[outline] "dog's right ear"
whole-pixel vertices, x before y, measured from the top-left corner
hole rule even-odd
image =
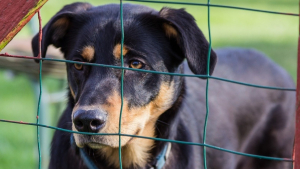
[[[62,8],[42,29],[43,33],[41,45],[41,50],[42,57],[45,57],[47,49],[48,46],[52,44],[57,48],[61,47],[62,52],[63,51],[64,39],[72,22],[80,21],[84,20],[84,15],[79,15],[81,14],[85,11],[93,7],[91,4],[87,3],[72,3],[74,4],[67,5]],[[32,40],[32,50],[35,57],[37,57],[39,53],[39,34],[36,34]]]
[[[198,27],[193,16],[187,12],[183,9],[174,9],[165,7],[160,10],[159,16],[165,20],[163,24],[163,28],[167,36],[171,39],[175,40],[178,44],[178,48],[181,49],[184,55],[191,70],[194,74],[205,75],[209,74],[210,75],[212,74],[217,61],[217,56],[213,49],[211,49],[210,54],[209,66],[209,70],[207,71],[208,66],[207,64],[208,60],[209,48],[209,44],[201,30]]]

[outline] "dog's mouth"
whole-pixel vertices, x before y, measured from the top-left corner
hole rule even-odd
[[[110,147],[115,148],[119,147],[119,135],[94,135],[92,136],[90,135],[74,134],[75,141],[77,146],[81,148],[85,147],[85,146],[89,147],[93,149],[100,149],[106,147]],[[125,136],[121,136],[121,145],[122,147],[126,145],[131,144],[136,137]],[[132,135],[139,135],[139,134],[141,130],[139,129]]]
[[[100,143],[94,142],[90,142],[86,143],[86,147],[87,146],[90,148],[95,149],[99,149],[105,147],[109,146],[108,145]]]
[[[74,134],[75,141],[76,145],[80,148],[86,147],[86,146],[91,148],[94,149],[99,149],[105,147],[110,146],[108,142],[107,140],[106,142],[105,136],[100,136],[102,135],[96,136],[84,135],[78,134]]]

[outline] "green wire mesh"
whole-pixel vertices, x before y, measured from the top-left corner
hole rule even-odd
[[[42,93],[42,61],[39,61],[39,82],[40,80],[39,86],[39,90],[40,92],[38,100],[37,114],[36,118],[37,118],[36,124],[39,124],[40,109]],[[40,11],[38,12],[39,26],[39,56],[37,57],[41,58],[42,57],[41,52],[42,51],[41,48],[42,32],[41,18]],[[38,166],[39,169],[41,168],[41,159],[42,159],[41,155],[40,138],[40,133],[39,126],[37,126],[37,136],[38,152],[39,159]]]
[[[206,114],[204,123],[203,136],[203,142],[205,145],[206,141],[207,123],[208,122],[209,110],[208,94],[209,84],[209,77],[206,82],[206,95],[205,93],[206,101]],[[209,44],[207,64],[207,76],[209,76],[210,64],[211,45],[211,39],[210,22],[210,8],[209,3],[210,5],[210,0],[207,1],[208,7],[208,22],[209,40]],[[204,168],[207,169],[206,152],[206,146],[203,146],[203,158]]]
[[[124,74],[124,69],[122,69],[121,76],[121,104],[119,120],[119,152],[119,157],[120,169],[122,169],[122,162],[121,145],[121,121],[122,117],[123,103],[123,94],[124,94],[123,90]],[[124,37],[124,33],[123,16],[123,7],[122,0],[120,0],[120,15],[121,31],[121,54],[120,52],[121,58],[121,67],[124,67],[123,54]]]
[[[173,73],[153,71],[128,68],[124,68],[123,55],[124,36],[123,13],[123,2],[124,1],[120,0],[120,12],[121,34],[121,66],[106,65],[102,64],[80,62],[76,61],[65,60],[45,58],[41,58],[39,53],[39,58],[35,58],[26,56],[20,56],[5,54],[0,54],[0,56],[20,58],[33,59],[53,61],[57,62],[74,63],[85,65],[105,67],[117,69],[121,69],[121,103],[119,121],[119,133],[96,133],[78,132],[61,128],[50,126],[45,125],[39,123],[40,109],[41,100],[42,92],[42,62],[39,62],[39,85],[40,91],[37,109],[37,118],[36,123],[29,123],[6,120],[0,119],[0,122],[4,122],[27,125],[36,126],[37,128],[37,139],[39,160],[38,167],[40,169],[41,167],[40,133],[39,128],[40,127],[48,128],[52,129],[72,133],[91,135],[114,135],[119,136],[119,156],[120,168],[122,169],[122,159],[121,152],[122,154],[121,143],[121,136],[126,136],[147,139],[151,139],[156,141],[171,142],[171,143],[184,144],[198,146],[203,146],[203,156],[204,168],[207,169],[206,158],[206,147],[207,147],[222,151],[239,155],[262,159],[282,161],[290,162],[294,161],[292,159],[284,158],[269,157],[265,156],[250,154],[234,151],[211,145],[206,144],[206,136],[208,120],[209,112],[208,94],[209,82],[210,79],[220,80],[225,82],[234,83],[247,86],[252,87],[275,90],[296,91],[296,89],[290,88],[284,88],[269,86],[263,86],[259,85],[240,82],[221,78],[212,76],[209,75],[209,68],[211,45],[210,13],[210,7],[218,7],[252,11],[257,12],[261,12],[275,14],[288,15],[295,16],[299,16],[299,14],[277,12],[275,11],[270,11],[247,8],[244,8],[232,6],[210,4],[210,0],[208,0],[206,4],[200,3],[173,2],[169,1],[158,1],[136,0],[125,0],[127,1],[131,1],[153,3],[159,3],[189,5],[203,6],[207,6],[208,10],[208,20],[209,42],[209,48],[207,64],[207,75],[192,75]],[[174,140],[165,139],[161,138],[156,138],[133,135],[125,134],[121,133],[121,123],[123,107],[123,90],[124,70],[131,70],[135,71],[151,73],[168,75],[175,76],[181,76],[199,78],[207,78],[206,87],[206,114],[204,126],[203,131],[203,143],[197,143]],[[38,13],[39,20],[40,22],[39,26],[40,42],[42,33],[41,28],[41,20],[40,13]],[[39,44],[40,54],[41,52],[41,44]]]

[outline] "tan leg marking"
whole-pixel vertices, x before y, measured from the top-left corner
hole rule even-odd
[[[114,48],[113,50],[113,54],[116,59],[120,59],[121,55],[121,44],[117,44]],[[124,44],[123,47],[123,56],[125,56],[128,52],[129,50],[128,49]]]
[[[89,62],[92,60],[93,60],[95,52],[95,50],[93,46],[85,46],[82,51],[81,55],[83,58]]]

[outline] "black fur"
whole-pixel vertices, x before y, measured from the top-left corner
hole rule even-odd
[[[240,152],[291,158],[294,129],[294,107],[295,97],[293,93],[280,91],[251,88],[219,81],[211,80],[209,90],[210,111],[207,138],[207,143],[213,145]],[[124,16],[125,45],[132,49],[124,57],[124,66],[128,68],[131,60],[138,60],[144,63],[143,69],[176,73],[190,73],[207,75],[207,60],[209,45],[203,34],[194,22],[194,18],[183,9],[164,8],[159,12],[147,7],[138,5],[124,4]],[[155,134],[159,138],[202,143],[202,138],[205,112],[205,80],[196,78],[188,78],[139,72],[126,70],[124,78],[124,96],[128,101],[129,109],[146,106],[158,97],[159,89],[162,84],[174,84],[174,94],[171,107],[166,110],[158,119],[155,126]],[[95,46],[95,56],[91,62],[112,65],[121,65],[120,60],[115,59],[112,53],[114,46],[121,42],[121,34],[119,6],[114,4],[96,7],[86,3],[75,3],[66,6],[51,19],[43,29],[42,56],[45,57],[47,48],[51,44],[60,49],[67,60],[86,61],[81,57],[80,52],[84,46],[91,45]],[[217,53],[219,58],[215,72],[215,76],[241,81],[281,87],[294,87],[293,82],[284,70],[268,59],[262,54],[253,50],[228,48],[216,51],[211,50],[209,75],[213,73],[217,60]],[[109,68],[85,66],[79,71],[75,69],[73,64],[67,63],[68,83],[74,91],[75,99],[69,91],[67,107],[59,121],[58,127],[72,130],[72,112],[75,104],[82,106],[101,104],[106,104],[113,91],[119,91],[121,70]],[[208,158],[207,162],[209,169],[260,169],[264,168],[281,169],[288,169],[291,165],[285,162],[276,162],[235,155],[208,148],[207,153]],[[70,133],[56,131],[52,143],[50,169],[82,169],[86,168],[77,151],[70,144]],[[173,143],[170,155],[165,166],[166,169],[203,168],[202,155],[202,147]],[[97,150],[84,147],[99,169],[112,168],[102,156],[97,154]],[[151,156],[148,160],[148,165],[138,167],[147,168],[154,163],[156,157],[161,151],[165,143],[156,141],[154,146],[150,151]],[[34,56],[38,56],[38,34],[32,39],[32,45]],[[177,35],[167,36],[164,27],[165,23],[177,32]],[[55,23],[62,18],[60,25]],[[189,70],[186,63],[182,62],[187,59]]]

